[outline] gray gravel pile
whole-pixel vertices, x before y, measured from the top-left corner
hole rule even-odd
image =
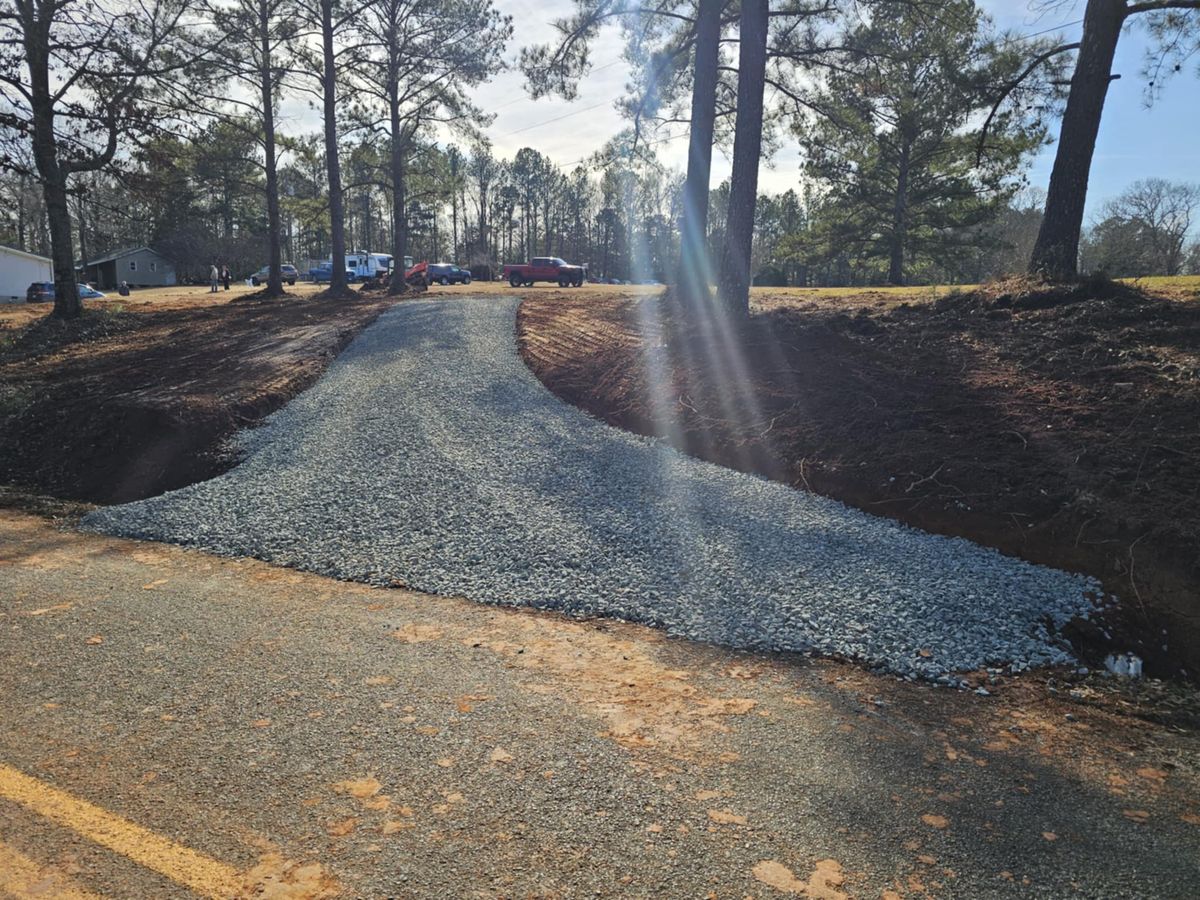
[[[844,655],[904,675],[956,682],[952,672],[1001,665],[1015,668],[1071,662],[1069,650],[1054,637],[1059,625],[1093,610],[1087,594],[1100,590],[1090,579],[1016,560],[960,539],[930,535],[820,497],[684,456],[663,444],[608,427],[553,397],[530,373],[515,351],[513,298],[407,302],[384,315],[344,352],[318,384],[240,439],[245,461],[221,477],[145,501],[93,512],[84,526],[117,535],[174,542],[225,555],[243,555],[352,580],[393,584],[490,603],[534,606],[582,616],[611,616],[658,626],[673,634],[736,647]]]

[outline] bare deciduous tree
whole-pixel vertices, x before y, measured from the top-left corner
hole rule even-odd
[[[1084,261],[1089,267],[1114,276],[1177,275],[1183,273],[1187,260],[1186,241],[1200,203],[1200,185],[1149,178],[1134,183],[1122,194],[1105,204],[1100,219],[1084,242]]]
[[[68,320],[83,313],[76,280],[69,184],[72,175],[100,170],[112,162],[124,137],[152,128],[161,121],[163,111],[154,105],[160,80],[177,77],[213,46],[211,42],[188,46],[187,0],[149,0],[135,5],[114,0],[6,0],[0,4],[0,125],[6,145],[0,165],[14,171],[37,175],[44,197],[49,227],[55,286],[54,316]],[[31,146],[33,166],[26,168],[21,147]]]

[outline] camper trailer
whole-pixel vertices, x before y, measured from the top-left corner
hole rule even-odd
[[[364,281],[378,277],[387,273],[391,264],[392,258],[391,254],[362,251],[347,251],[345,261],[346,269],[353,274],[353,280]],[[328,264],[332,264],[331,258]]]

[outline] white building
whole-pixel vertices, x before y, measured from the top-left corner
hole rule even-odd
[[[25,299],[28,287],[34,282],[47,282],[53,280],[52,265],[50,259],[5,246],[0,245],[0,302]]]

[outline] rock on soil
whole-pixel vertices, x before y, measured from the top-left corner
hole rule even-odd
[[[952,673],[986,666],[1060,664],[1073,659],[1055,631],[1073,617],[1087,617],[1097,585],[1088,578],[1022,562],[964,540],[931,535],[786,486],[694,459],[659,442],[608,427],[551,396],[519,360],[514,339],[515,298],[464,299],[409,302],[388,312],[357,338],[314,387],[239,439],[245,460],[219,478],[136,503],[99,510],[85,518],[85,527],[124,536],[170,541],[226,555],[244,555],[346,579],[391,584],[498,604],[534,606],[580,616],[609,616],[656,625],[675,635],[742,648],[814,652],[851,657],[902,675],[954,681]]]

